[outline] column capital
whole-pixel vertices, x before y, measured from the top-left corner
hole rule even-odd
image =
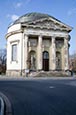
[[[42,46],[42,35],[39,35],[38,38],[38,45]]]
[[[68,44],[68,38],[66,38],[68,37],[64,38],[64,45]]]
[[[55,44],[55,37],[53,35],[52,40],[52,44]]]
[[[26,44],[27,44],[29,36],[26,34],[25,33],[24,37]]]
[[[39,35],[37,36],[41,38],[44,36],[41,34]]]
[[[70,39],[70,35],[67,35],[63,38],[69,41]]]
[[[28,34],[24,34],[24,37],[28,37],[29,35]]]
[[[54,39],[57,37],[54,35],[52,36],[50,37]]]

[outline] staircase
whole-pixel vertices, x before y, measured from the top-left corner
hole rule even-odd
[[[35,72],[30,72],[28,76],[31,77],[68,77],[69,75],[69,73],[64,71],[39,71]]]

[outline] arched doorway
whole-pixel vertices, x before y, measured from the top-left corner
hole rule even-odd
[[[44,51],[43,54],[43,70],[45,71],[49,71],[49,53],[46,51]]]
[[[61,53],[57,51],[56,54],[56,68],[57,70],[61,70]]]
[[[36,70],[36,52],[34,51],[30,51],[29,54],[29,58],[28,56],[29,62],[29,69],[32,70]]]

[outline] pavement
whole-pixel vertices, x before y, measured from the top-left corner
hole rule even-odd
[[[62,80],[67,79],[76,79],[76,75],[67,77],[66,76],[64,77],[54,77],[56,76],[52,77],[46,77],[48,76],[44,77],[28,77],[30,76],[26,77],[20,76],[19,77],[15,76],[12,76],[0,75],[0,80],[33,80],[37,79],[35,80],[39,79],[43,79],[41,80],[46,79],[44,80],[49,79],[58,79],[59,80],[64,79]]]

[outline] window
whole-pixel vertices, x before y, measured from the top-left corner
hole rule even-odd
[[[50,40],[48,40],[44,39],[43,42],[43,46],[48,47],[50,46]]]
[[[43,59],[49,59],[49,53],[45,51],[44,53],[43,51]]]
[[[17,44],[13,44],[15,45],[12,45],[12,61],[16,61],[17,59]]]
[[[37,46],[37,39],[30,39],[29,42],[29,46]]]
[[[56,48],[61,48],[62,47],[64,42],[62,41],[64,40],[56,40]]]

